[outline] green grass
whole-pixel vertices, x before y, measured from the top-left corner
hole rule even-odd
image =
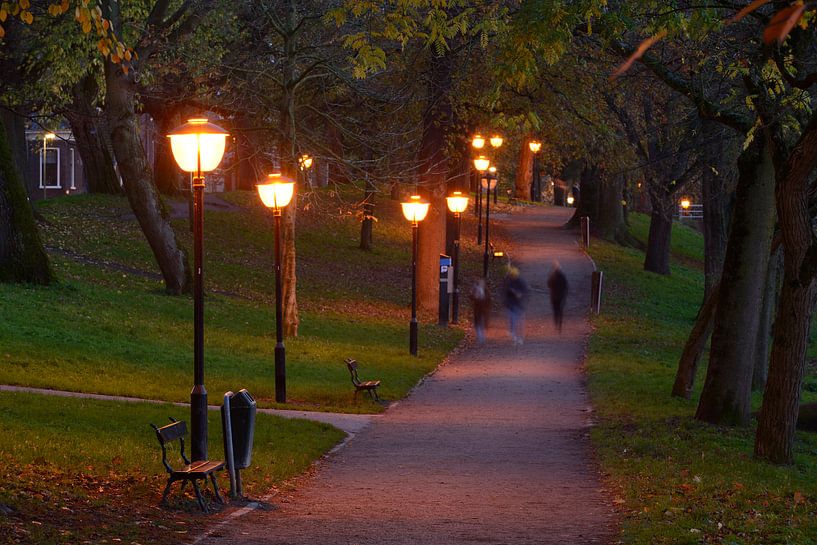
[[[672,276],[665,277],[642,271],[644,254],[595,240],[590,251],[599,268],[605,272],[605,297],[602,314],[594,320],[595,332],[590,342],[587,364],[589,388],[597,411],[598,425],[592,433],[603,467],[616,494],[623,518],[623,542],[629,544],[788,544],[807,545],[817,543],[817,487],[814,476],[817,471],[817,438],[812,434],[798,434],[795,465],[788,467],[777,467],[751,458],[754,430],[714,427],[694,421],[693,416],[703,377],[701,372],[691,401],[672,399],[669,394],[682,347],[701,302],[703,290],[701,236],[688,228],[675,229],[673,235],[673,261]],[[631,216],[636,237],[646,234],[645,217]]]
[[[0,543],[52,543],[111,542],[115,539],[125,542],[175,543],[180,536],[205,522],[196,514],[196,507],[192,498],[181,499],[179,484],[174,485],[170,510],[156,509],[166,477],[161,461],[161,450],[148,423],[165,424],[168,416],[186,419],[186,409],[172,405],[99,401],[15,393],[0,393],[0,435],[5,438],[0,449],[0,504],[14,508],[11,516],[0,516]],[[245,493],[253,497],[264,495],[304,472],[312,461],[323,454],[342,438],[343,433],[329,425],[257,414],[252,466],[242,472]],[[209,454],[211,459],[223,459],[222,439],[219,413],[211,411],[209,418]],[[225,472],[218,477],[223,493],[230,491]],[[178,466],[176,451],[170,451],[171,465]]]
[[[151,253],[123,197],[85,195],[40,202],[41,231],[61,282],[49,287],[0,284],[0,383],[5,384],[138,397],[170,402],[187,401],[192,384],[192,299],[166,295]],[[20,393],[0,393],[0,543],[54,543],[109,542],[172,543],[205,523],[190,498],[165,511],[156,507],[163,484],[160,450],[148,422],[163,423],[168,415],[188,420],[189,409],[167,405],[120,403],[58,398]],[[399,400],[463,338],[463,328],[438,328],[430,317],[421,315],[420,358],[408,356],[410,233],[396,202],[383,199],[377,204],[373,252],[358,250],[359,224],[352,213],[355,195],[326,191],[313,193],[297,215],[299,336],[287,339],[287,408],[373,414],[384,409],[364,396],[355,396],[343,358],[359,359],[362,379],[381,379],[381,398]],[[212,403],[219,403],[222,391],[248,388],[262,408],[274,406],[274,314],[271,218],[253,193],[239,192],[223,196],[239,208],[205,212],[205,381]],[[246,491],[255,497],[285,485],[344,435],[330,426],[259,415],[252,467],[245,472]],[[214,413],[209,426],[210,458],[221,458],[220,422]],[[477,274],[479,249],[470,240],[463,243],[467,266],[462,278]],[[183,247],[192,247],[186,219],[173,221]]]
[[[192,299],[164,295],[150,254],[123,198],[86,196],[49,201],[41,207],[48,222],[43,231],[49,247],[63,282],[53,287],[0,286],[0,305],[9,311],[0,326],[0,383],[180,401],[188,399],[192,360]],[[420,358],[407,356],[409,231],[397,215],[396,203],[384,203],[375,232],[375,251],[366,253],[356,248],[358,223],[350,215],[327,213],[325,201],[323,211],[301,211],[297,241],[298,261],[298,294],[301,310],[299,336],[286,339],[288,402],[302,408],[349,412],[378,412],[382,406],[354,399],[343,359],[350,356],[360,360],[363,376],[381,379],[385,399],[399,399],[426,373],[435,367],[462,337],[462,331],[422,324]],[[205,339],[206,383],[211,392],[247,387],[263,406],[274,406],[273,372],[274,320],[271,250],[273,243],[270,218],[249,192],[228,195],[242,209],[206,212],[205,281],[210,290],[205,303]],[[190,245],[185,219],[175,223],[184,245]]]

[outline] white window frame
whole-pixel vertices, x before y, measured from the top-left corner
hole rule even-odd
[[[42,150],[40,160],[40,170],[39,189],[61,189],[62,187],[61,183],[60,154],[60,148],[56,147],[45,147],[40,149]],[[47,153],[51,150],[56,151],[57,181],[57,185],[50,185],[48,186],[44,185],[46,158]]]

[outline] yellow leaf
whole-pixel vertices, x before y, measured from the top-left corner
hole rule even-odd
[[[110,58],[112,62],[117,64],[121,62],[121,60],[119,56],[115,53],[113,53]]]
[[[21,20],[27,24],[32,24],[33,20],[33,16],[31,12],[29,11],[23,11],[20,15]]]
[[[57,5],[53,4],[48,6],[48,12],[51,16],[55,16],[59,15],[60,11],[60,7]]]
[[[24,10],[28,10],[30,7],[30,0],[19,0],[19,4],[21,9]]]
[[[62,0],[61,4],[60,5],[62,12],[67,12],[67,11],[69,7],[69,0]]]
[[[0,22],[5,22],[6,19],[8,15],[8,12],[4,9],[0,9]]]
[[[86,20],[82,22],[82,29],[85,34],[90,33],[91,29],[91,25],[90,21]]]
[[[131,52],[130,50],[126,50],[124,56],[124,57],[126,61],[130,61],[132,57]]]
[[[3,38],[5,34],[5,32],[2,26],[0,26],[0,38]]]

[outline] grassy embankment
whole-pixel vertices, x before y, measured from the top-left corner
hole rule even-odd
[[[673,231],[673,275],[664,277],[642,271],[643,253],[594,240],[590,253],[605,276],[605,290],[602,315],[594,319],[595,332],[589,346],[588,366],[589,384],[599,423],[592,433],[604,469],[617,492],[624,523],[624,544],[786,544],[807,545],[817,543],[817,437],[813,434],[798,434],[795,465],[786,468],[752,459],[754,428],[737,429],[705,425],[692,420],[705,370],[700,373],[691,401],[670,398],[669,394],[681,349],[697,312],[703,293],[703,244],[699,233],[677,224]],[[646,240],[648,217],[632,215],[632,234]],[[803,400],[814,401],[817,379],[811,365]],[[759,408],[760,393],[753,400]]]
[[[124,198],[85,196],[46,201],[37,205],[46,222],[41,228],[61,283],[50,287],[0,285],[0,383],[137,397],[168,401],[187,401],[192,383],[192,299],[165,295],[151,255]],[[175,406],[89,401],[16,393],[0,393],[0,524],[0,543],[72,543],[120,539],[124,542],[172,542],[202,519],[194,512],[156,509],[163,478],[158,445],[147,423],[163,423],[168,415],[187,420],[188,410]],[[301,321],[299,337],[287,339],[288,408],[349,412],[378,412],[383,408],[362,397],[354,400],[344,357],[358,358],[363,378],[381,378],[384,399],[400,399],[426,373],[435,367],[462,337],[462,330],[420,325],[420,358],[408,356],[410,233],[396,203],[383,199],[378,205],[372,253],[357,250],[359,226],[344,200],[326,193],[314,195],[298,218],[298,290]],[[236,193],[225,196],[238,208],[205,211],[205,339],[206,381],[211,403],[220,403],[222,392],[246,387],[263,407],[275,407],[272,367],[274,340],[272,221],[253,193]],[[328,426],[259,415],[253,468],[245,472],[245,489],[254,496],[285,483],[342,438],[342,433]],[[210,458],[221,458],[220,422],[214,414],[210,426]],[[185,248],[192,247],[186,218],[173,220]],[[465,241],[466,261],[478,266],[477,249]]]

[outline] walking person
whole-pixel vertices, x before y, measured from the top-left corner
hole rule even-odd
[[[524,339],[524,315],[528,299],[529,289],[526,281],[520,276],[519,269],[509,265],[508,271],[504,279],[502,291],[503,304],[507,310],[509,318],[509,330],[514,344],[522,344]]]
[[[566,277],[562,270],[558,261],[553,260],[552,270],[548,278],[547,283],[550,293],[550,298],[553,314],[554,324],[558,331],[562,333],[563,313],[568,291],[568,282]]]
[[[471,291],[470,295],[473,307],[473,321],[476,334],[479,344],[484,344],[486,338],[485,333],[488,324],[488,320],[490,312],[490,296],[484,279],[479,278],[474,285]]]

